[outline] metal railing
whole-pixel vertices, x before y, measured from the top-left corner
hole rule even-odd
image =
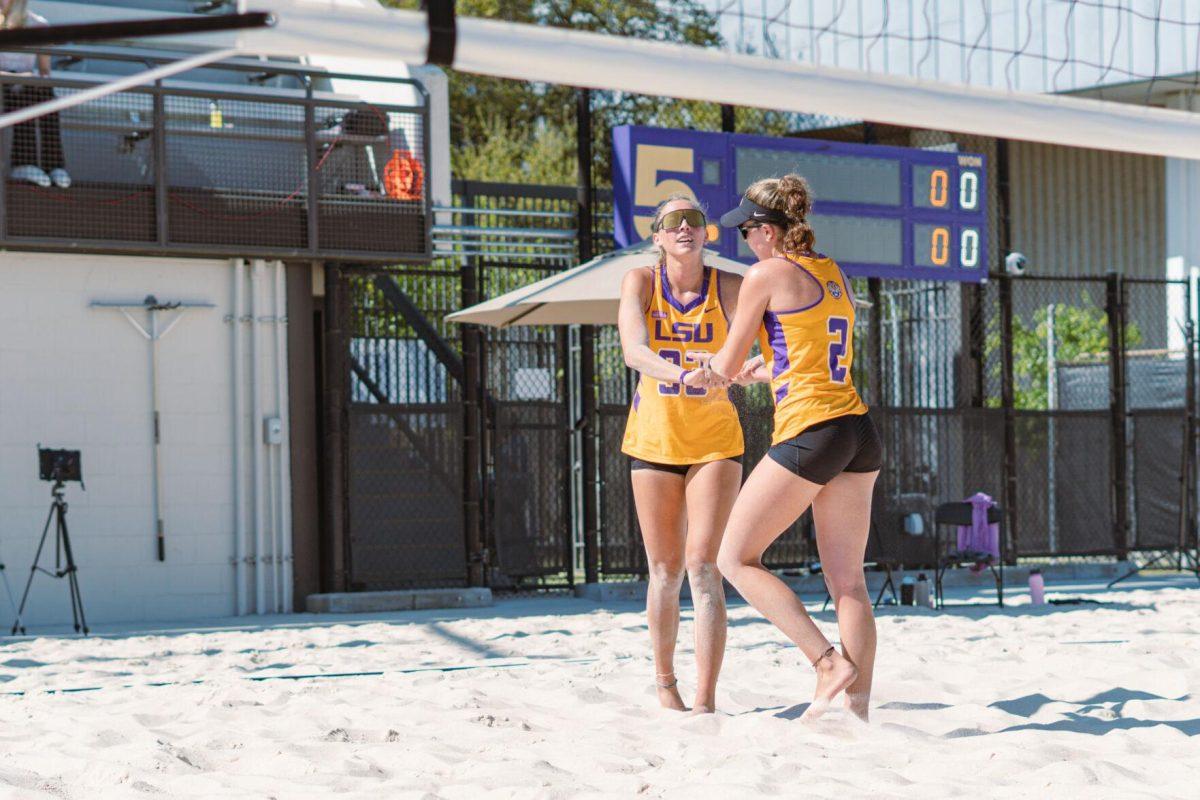
[[[4,158],[0,160],[0,246],[15,249],[154,255],[328,258],[379,263],[430,259],[429,106],[427,91],[417,81],[323,71],[275,62],[235,61],[216,64],[88,102],[4,133]],[[0,83],[6,110],[94,86],[135,63],[149,67],[172,60],[168,55],[115,48],[47,48],[55,66],[51,78],[2,73]],[[335,80],[368,84],[401,84],[411,88],[412,104],[379,104],[335,91]],[[16,179],[11,169],[25,165],[56,167],[55,139],[60,139],[62,158],[74,181],[67,190]],[[82,71],[96,63],[106,68],[104,73]]]

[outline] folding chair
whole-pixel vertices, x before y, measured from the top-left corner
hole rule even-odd
[[[942,503],[935,511],[934,539],[935,555],[935,596],[937,609],[944,608],[943,576],[947,567],[965,564],[987,563],[995,581],[999,607],[1003,607],[1003,578],[1005,533],[1003,529],[1004,512],[997,506],[990,507],[987,512],[987,523],[1001,525],[999,540],[1000,558],[993,559],[992,553],[973,551],[959,551],[956,544],[943,551],[941,539],[941,527],[945,525],[956,526],[971,526],[973,522],[973,506],[968,501]]]

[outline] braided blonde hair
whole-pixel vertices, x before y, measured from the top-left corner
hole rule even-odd
[[[754,182],[746,191],[747,198],[765,208],[783,213],[789,222],[783,233],[782,247],[784,252],[803,253],[812,251],[815,246],[815,234],[807,219],[812,207],[812,197],[809,185],[803,177],[795,173],[776,178],[767,178]]]

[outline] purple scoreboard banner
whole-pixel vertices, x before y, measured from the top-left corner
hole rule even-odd
[[[835,259],[852,276],[981,282],[987,275],[987,207],[986,164],[983,155],[825,141],[631,126],[614,128],[614,176],[615,235],[618,246],[627,246],[648,237],[654,209],[663,199],[679,191],[691,195],[707,207],[711,220],[735,205],[747,185],[760,178],[798,172],[810,182],[815,202],[810,221],[816,233],[817,249]],[[726,256],[749,262],[754,258],[736,231],[709,225],[710,246]]]

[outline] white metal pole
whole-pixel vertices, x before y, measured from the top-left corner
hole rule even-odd
[[[267,562],[266,551],[263,486],[263,469],[262,402],[260,384],[261,349],[259,339],[259,324],[261,281],[264,268],[262,259],[252,260],[249,309],[250,323],[250,385],[251,393],[252,491],[255,544],[255,569],[256,613],[261,614],[266,612],[266,591],[264,567]]]
[[[288,614],[294,609],[293,585],[292,523],[290,473],[290,416],[288,383],[287,304],[285,267],[278,260],[275,264],[276,290],[276,340],[277,402],[282,431],[282,440],[278,450],[279,463],[278,516],[281,535],[281,564],[283,604],[281,610]]]
[[[158,345],[159,337],[157,309],[151,308],[147,310],[148,318],[150,349],[150,380],[152,419],[152,485],[155,535],[157,557],[159,561],[165,561],[165,534],[162,507],[162,495],[161,422],[160,416],[157,379],[158,367]]]
[[[233,372],[232,376],[233,390],[233,462],[236,612],[239,616],[247,614],[246,568],[247,562],[245,483],[244,468],[245,422],[243,326],[245,285],[245,262],[241,259],[233,259],[233,306],[231,320]]]

